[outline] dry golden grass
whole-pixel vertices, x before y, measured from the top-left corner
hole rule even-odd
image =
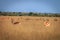
[[[0,40],[60,40],[60,17],[40,17],[26,16],[0,16]],[[47,22],[47,24],[44,23]],[[49,24],[49,26],[45,26],[48,25]],[[17,22],[18,22],[18,23],[17,24]],[[14,23],[15,23],[15,24],[14,25]]]

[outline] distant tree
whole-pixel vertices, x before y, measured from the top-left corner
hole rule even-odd
[[[20,12],[17,13],[19,14],[17,15],[22,16],[22,13]]]
[[[44,16],[48,16],[48,14],[46,13],[44,13]]]
[[[6,16],[8,14],[6,12],[2,12],[1,15]]]
[[[60,14],[54,14],[55,17],[59,17],[60,15]]]
[[[0,16],[2,14],[1,10],[0,12]]]
[[[29,16],[32,16],[33,14],[33,12],[31,12],[30,11]]]
[[[0,13],[2,13],[1,10]]]
[[[38,16],[38,14],[36,13],[34,13],[33,16]]]

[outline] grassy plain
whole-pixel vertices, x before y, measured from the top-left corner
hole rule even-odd
[[[60,17],[41,17],[27,16],[0,16],[0,40],[60,40]],[[15,22],[20,22],[15,24],[14,25]],[[49,26],[45,26],[49,24],[50,24]],[[45,24],[46,21],[48,24]],[[12,21],[13,21],[13,22],[12,23]]]

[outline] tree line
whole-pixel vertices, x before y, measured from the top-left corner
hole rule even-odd
[[[29,12],[0,12],[0,16],[35,16],[46,17],[60,17],[60,13],[41,13]]]

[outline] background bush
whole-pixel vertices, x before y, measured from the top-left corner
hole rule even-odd
[[[47,17],[60,17],[60,13],[40,13],[28,12],[30,13],[24,12],[1,12],[0,10],[0,16],[36,16]]]

